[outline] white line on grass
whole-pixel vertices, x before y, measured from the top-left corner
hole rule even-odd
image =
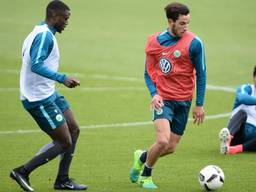
[[[146,89],[146,87],[79,87],[75,90],[86,92],[93,92],[110,91],[145,91]],[[0,92],[4,93],[11,92],[18,92],[19,90],[19,88],[13,88],[15,87],[10,88],[6,88],[0,87]],[[64,87],[58,87],[57,90],[66,91],[73,91],[73,89],[69,89]]]
[[[77,90],[85,92],[92,92],[109,91],[142,91],[146,90],[146,87],[78,87]],[[211,90],[221,91],[226,92],[233,92],[237,91],[233,88],[227,87],[218,86],[208,85],[207,84],[206,89]],[[18,92],[19,90],[19,88],[12,87],[6,88],[0,87],[0,93],[14,92]],[[60,87],[56,89],[58,90],[65,91],[73,91],[73,89],[69,89],[64,87]]]
[[[144,82],[143,78],[131,77],[112,76],[106,75],[97,74],[91,75],[87,75],[83,73],[72,73],[64,72],[62,73],[73,75],[79,77],[91,78],[96,79],[113,80],[120,81],[137,82]],[[235,92],[235,89],[230,87],[223,86],[207,85],[206,89],[207,88],[209,90],[215,90],[227,92]],[[15,74],[19,74],[19,70],[11,69],[2,69],[1,68],[0,73]],[[4,91],[5,88],[0,88],[0,92]],[[10,91],[12,91],[16,88],[10,88],[9,87]],[[7,90],[8,92],[8,87]]]
[[[104,128],[116,128],[131,127],[138,126],[151,125],[152,123],[152,121],[147,121],[143,122],[136,122],[120,123],[108,124],[90,125],[84,125],[80,126],[80,129],[87,129]],[[25,130],[7,131],[0,131],[0,135],[18,134],[24,134],[35,133],[42,132],[38,129],[36,130]],[[206,120],[214,119],[218,119],[222,118],[229,117],[231,113],[222,113],[224,114],[219,114],[206,116]],[[189,121],[191,121],[194,119],[189,118]]]
[[[228,92],[233,92],[231,93],[236,92],[236,89],[230,87],[218,86],[212,85],[208,85],[207,84],[206,89],[210,90],[214,90]]]
[[[72,75],[72,76],[88,78],[98,79],[111,80],[124,81],[135,82],[139,82],[139,81],[143,82],[143,79],[134,77],[126,77],[116,76],[100,75],[102,74],[89,75],[82,73],[62,72],[65,74]],[[20,74],[20,72],[19,70],[11,69],[2,69],[1,68],[0,73],[5,74],[12,74],[16,75]]]

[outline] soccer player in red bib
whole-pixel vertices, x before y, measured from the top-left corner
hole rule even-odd
[[[158,158],[173,153],[176,147],[184,133],[187,122],[192,99],[196,82],[197,89],[196,94],[196,105],[193,109],[193,115],[194,123],[201,124],[204,119],[204,111],[203,107],[205,94],[206,82],[206,73],[204,47],[202,41],[194,34],[188,30],[190,19],[190,11],[186,5],[178,3],[171,3],[166,6],[165,10],[168,22],[168,27],[165,31],[156,33],[148,37],[145,50],[146,54],[145,72],[144,76],[147,87],[152,97],[150,105],[153,112],[153,119],[156,130],[156,142],[145,151],[139,150],[134,151],[134,163],[130,173],[130,179],[133,183],[138,182],[141,187],[151,189],[157,188],[153,181],[151,176],[153,168]]]

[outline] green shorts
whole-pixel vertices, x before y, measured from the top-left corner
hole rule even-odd
[[[181,136],[184,133],[188,119],[190,107],[191,107],[191,101],[181,101],[167,100],[163,100],[164,104],[163,108],[159,111],[153,110],[153,121],[155,121],[157,119],[165,119],[169,120],[170,124],[170,130],[174,133]]]
[[[42,104],[31,109],[27,109],[27,110],[32,116],[42,130],[47,133],[50,132],[55,129],[62,125],[62,124],[66,122],[65,118],[63,114],[69,107],[69,105],[67,101],[65,100],[64,96],[57,94],[57,96],[55,100],[46,102]]]

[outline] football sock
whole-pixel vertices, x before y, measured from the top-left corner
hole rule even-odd
[[[54,142],[48,144],[44,146],[40,150],[31,160],[24,165],[24,170],[26,170],[28,176],[33,170],[42,165],[50,161],[58,155],[63,152],[63,148],[61,146],[58,142],[54,141]]]
[[[244,126],[241,126],[244,124],[247,118],[247,115],[245,111],[241,110],[237,112],[230,120],[228,124],[228,128],[230,132],[230,134],[234,136],[235,134],[239,132],[240,128]]]
[[[60,160],[59,169],[58,173],[57,180],[60,179],[62,180],[68,178],[69,169],[72,161],[74,152],[75,150],[77,139],[77,137],[72,137],[72,146],[66,151],[60,155]]]
[[[144,169],[141,175],[144,176],[148,177],[151,176],[152,172],[151,174],[152,171],[152,168],[150,167],[146,164],[145,163]]]
[[[241,143],[240,145],[232,146],[231,145],[228,149],[228,154],[233,154],[242,153],[243,151],[243,146]]]
[[[140,161],[144,164],[146,161],[147,155],[147,151],[146,151],[142,152],[142,153],[140,157]]]

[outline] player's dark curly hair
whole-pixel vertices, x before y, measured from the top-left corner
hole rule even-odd
[[[63,2],[59,0],[55,0],[51,1],[47,6],[46,11],[46,18],[48,19],[53,17],[54,13],[56,13],[60,15],[62,15],[66,10],[70,10],[70,8]]]
[[[177,2],[173,2],[173,3],[168,4],[164,9],[166,13],[166,16],[168,19],[172,19],[174,22],[178,19],[179,15],[186,15],[190,13],[189,8],[185,5]]]
[[[256,66],[254,66],[253,77],[255,77],[256,75]]]

